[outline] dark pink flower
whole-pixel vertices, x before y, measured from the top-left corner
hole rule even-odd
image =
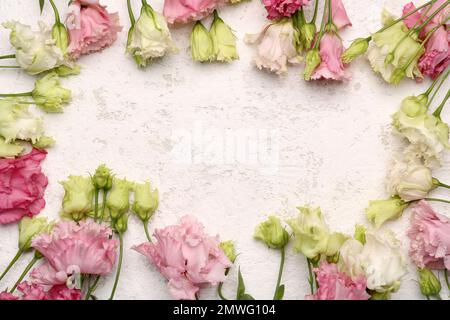
[[[48,183],[47,177],[42,172],[41,167],[41,163],[45,158],[47,153],[33,148],[32,152],[16,159],[0,159],[0,224],[9,224],[19,221],[25,216],[31,217],[40,213],[45,206],[44,194]]]
[[[17,289],[21,292],[22,296],[21,295],[20,300],[81,300],[81,291],[77,289],[70,289],[65,285],[59,285],[51,287],[49,290],[45,287],[41,285],[33,283],[27,282],[23,282],[18,285]]]
[[[19,300],[19,298],[10,293],[5,291],[6,292],[0,292],[0,301],[3,300]]]
[[[346,80],[350,79],[350,75],[346,72],[345,67],[342,61],[342,56],[344,49],[342,41],[337,34],[333,33],[325,33],[320,42],[320,51],[321,63],[316,69],[311,78],[315,80],[319,79],[334,80]]]
[[[232,264],[219,246],[219,241],[218,237],[211,237],[204,232],[204,227],[194,217],[186,216],[181,219],[180,224],[171,226],[161,229],[155,231],[156,243],[144,243],[138,246],[133,247],[133,249],[146,256],[158,269],[161,273],[169,282],[169,289],[174,299],[191,300],[195,299],[197,293],[201,287],[208,284],[215,285],[224,281],[226,268],[230,267]]]
[[[83,55],[102,50],[116,41],[117,35],[122,29],[119,23],[119,17],[117,13],[109,13],[106,9],[106,7],[99,4],[99,0],[73,0],[69,7],[69,13],[66,22],[69,33],[70,41],[68,51],[72,58],[76,59]]]
[[[410,245],[409,254],[411,258],[419,268],[444,269],[450,270],[450,219],[444,216],[437,214],[429,205],[426,201],[422,200],[413,208],[413,212],[411,226],[407,233],[410,239]]]
[[[366,280],[364,276],[360,276],[353,280],[346,274],[341,271],[340,273],[336,264],[330,264],[326,262],[322,262],[319,268],[314,269],[319,287],[315,295],[305,297],[310,300],[368,300],[369,296],[366,291]]]
[[[118,241],[110,238],[112,231],[109,227],[98,224],[91,220],[83,221],[78,224],[72,221],[60,221],[53,228],[50,234],[41,234],[35,237],[32,242],[32,247],[39,251],[47,260],[47,263],[33,270],[31,274],[34,283],[42,284],[47,286],[52,285],[64,284],[72,276],[76,276],[82,274],[105,275],[110,273],[116,260],[116,253],[118,245]]]
[[[285,17],[290,17],[301,7],[308,4],[310,0],[263,0],[263,3],[268,13],[268,19],[277,19]]]
[[[200,20],[212,13],[214,9],[218,8],[226,2],[225,0],[165,0],[164,5],[163,14],[167,20],[168,23],[173,24],[183,24],[191,21],[195,21]]]

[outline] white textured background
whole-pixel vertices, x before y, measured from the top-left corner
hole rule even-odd
[[[259,32],[266,23],[264,7],[256,0],[220,10],[222,18],[236,30],[241,59],[228,65],[192,63],[187,47],[192,24],[172,30],[174,39],[180,49],[179,54],[169,56],[144,70],[138,70],[133,61],[124,54],[129,23],[125,1],[101,0],[112,11],[118,11],[124,29],[115,45],[99,54],[83,57],[79,62],[83,69],[81,75],[63,80],[63,84],[73,91],[73,101],[61,115],[44,115],[47,133],[55,137],[58,143],[49,153],[43,169],[49,178],[44,214],[54,218],[58,216],[63,190],[58,183],[70,174],[81,175],[93,171],[99,163],[106,162],[117,174],[133,180],[150,179],[160,189],[161,205],[151,224],[151,229],[174,223],[184,214],[192,214],[200,218],[210,232],[235,241],[240,254],[238,261],[244,274],[248,291],[258,299],[270,299],[273,295],[280,255],[252,239],[253,227],[270,214],[276,213],[285,218],[296,215],[296,206],[306,204],[320,205],[331,229],[351,234],[355,223],[367,223],[363,210],[370,199],[385,198],[384,181],[391,159],[402,147],[399,139],[392,135],[389,116],[396,111],[403,97],[423,92],[428,85],[405,81],[398,87],[388,86],[372,73],[367,62],[362,58],[350,67],[354,78],[348,83],[306,83],[300,77],[301,67],[291,67],[288,75],[280,77],[257,70],[251,62],[254,48],[241,42],[245,34]],[[176,144],[172,135],[182,129],[193,134],[196,124],[202,125],[205,139],[212,133],[221,135],[226,130],[274,130],[279,133],[275,146],[279,149],[278,170],[265,170],[264,163],[208,163],[208,150],[220,143],[221,139],[193,144],[194,164],[181,164],[172,153]],[[125,254],[123,274],[118,288],[117,299],[170,299],[164,280],[139,254],[128,249]],[[356,1],[344,0],[354,27],[343,32],[342,36],[346,43],[359,36],[366,35],[378,26],[383,0]],[[289,248],[283,281],[286,285],[285,299],[302,299],[308,291],[306,261]],[[2,0],[0,4],[0,21],[13,19],[35,25],[39,17],[38,0]],[[33,87],[34,78],[16,70],[0,70],[0,87],[2,92],[27,91]],[[17,226],[0,227],[0,270],[3,270],[16,251]],[[414,268],[410,265],[410,273],[405,277],[400,291],[392,297],[398,299],[421,299]],[[141,224],[133,216],[125,240],[125,248],[145,241]],[[404,234],[409,221],[407,212],[401,220],[387,224],[401,236],[406,251],[408,243]],[[31,257],[27,256],[21,260],[2,283],[1,288],[13,283]],[[0,33],[0,54],[11,53],[7,32],[4,28]],[[108,297],[112,284],[112,275],[101,283],[97,295],[101,298]],[[236,286],[235,269],[225,285],[225,293],[232,298]],[[445,182],[450,181],[448,156],[444,168],[434,174]],[[202,299],[216,299],[214,289],[205,289],[201,295]],[[53,22],[51,9],[47,4],[42,20]],[[162,11],[162,0],[150,2],[156,10]],[[67,1],[57,1],[62,15]],[[392,8],[399,8],[398,1],[387,1]],[[139,9],[140,1],[135,0],[135,14]],[[434,204],[435,208],[450,209],[443,206]]]

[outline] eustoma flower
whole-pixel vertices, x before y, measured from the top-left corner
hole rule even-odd
[[[338,266],[335,264],[330,264],[326,262],[322,262],[319,267],[313,270],[316,274],[316,278],[318,285],[318,291],[313,295],[308,296],[305,298],[312,300],[368,300],[369,296],[366,292],[366,279],[362,274],[353,279],[346,274],[338,270]]]
[[[218,237],[212,237],[206,234],[203,226],[193,216],[185,216],[180,220],[180,224],[167,227],[163,229],[156,229],[155,236],[157,240],[155,243],[145,243],[134,247],[135,250],[144,255],[156,266],[163,276],[167,279],[170,292],[175,299],[194,300],[198,294],[200,288],[208,284],[216,285],[225,280],[225,270],[233,265],[232,264],[221,249]]]
[[[181,0],[165,0],[163,13],[167,20],[171,24],[183,24],[192,21],[197,21],[202,19],[212,13],[214,9],[218,8],[226,2],[225,0],[195,0],[191,1]]]
[[[151,63],[153,59],[160,58],[170,52],[174,52],[177,50],[174,44],[164,16],[153,10],[153,8],[145,2],[143,3],[140,16],[135,22],[129,0],[128,2],[132,26],[129,32],[129,37],[127,46],[127,50],[133,57],[136,62],[140,67],[144,67]]]
[[[66,218],[69,218],[75,221],[79,221],[87,217],[93,210],[94,187],[92,183],[92,179],[90,177],[74,176],[69,176],[67,180],[62,182],[61,183],[65,191],[64,197],[62,203],[62,208],[61,215]]]
[[[50,286],[59,285],[67,283],[70,285],[77,285],[78,278],[81,274],[86,275],[105,275],[110,273],[116,260],[116,252],[118,245],[117,240],[111,239],[112,230],[105,226],[98,224],[91,220],[76,223],[72,221],[60,221],[55,225],[50,233],[43,233],[33,239],[32,246],[44,256],[47,262],[41,266],[33,270],[31,276],[34,283]]]
[[[410,243],[409,254],[416,265],[420,268],[445,269],[450,270],[450,219],[442,215],[436,213],[429,205],[426,201],[420,201],[413,209],[413,214],[410,227],[408,231],[408,235],[410,239]]]
[[[45,111],[51,113],[59,113],[63,112],[63,105],[69,102],[71,98],[71,91],[61,86],[59,78],[56,73],[50,73],[42,78],[36,81],[35,88],[32,93],[33,100],[35,101],[36,105],[43,109]]]
[[[294,64],[300,63],[300,58],[297,51],[297,46],[298,32],[294,27],[292,19],[286,18],[279,21],[273,22],[264,28],[261,33],[253,35],[246,35],[245,40],[246,43],[257,45],[257,53],[254,58],[256,66],[260,69],[266,69],[271,72],[282,74],[287,72],[287,66],[288,62]]]
[[[30,153],[15,159],[0,159],[0,224],[7,224],[19,221],[26,216],[31,217],[38,214],[45,206],[44,193],[48,183],[47,177],[43,173],[41,167],[41,162],[46,158],[46,152],[34,149]]]
[[[263,0],[263,3],[268,13],[268,19],[279,19],[285,17],[290,17],[298,10],[303,6],[308,4],[310,0]]]
[[[73,0],[69,7],[69,13],[67,17],[66,24],[69,31],[69,35],[70,41],[68,51],[71,57],[76,59],[83,55],[102,50],[116,41],[118,32],[123,30],[119,23],[119,17],[117,13],[109,13],[104,6],[100,5],[99,0]]]

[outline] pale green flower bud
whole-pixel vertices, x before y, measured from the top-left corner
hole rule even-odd
[[[391,296],[391,292],[390,291],[380,292],[374,291],[370,293],[372,294],[371,295],[370,300],[390,300]]]
[[[43,217],[35,217],[31,218],[25,217],[19,222],[19,249],[22,251],[28,251],[31,247],[32,238],[44,232],[48,232],[51,227],[47,222],[47,218]]]
[[[402,67],[398,68],[396,68],[393,72],[390,79],[389,83],[393,84],[398,85],[405,76],[406,76],[406,72],[404,68]]]
[[[67,53],[67,49],[69,45],[69,37],[68,32],[65,26],[61,23],[55,23],[55,24],[52,29],[52,36],[55,41],[56,46],[59,48],[64,55]]]
[[[308,24],[303,24],[299,29],[299,36],[300,42],[302,46],[305,50],[310,50],[311,47],[314,40],[316,36],[316,25],[312,23],[306,23]]]
[[[18,144],[13,142],[7,143],[6,142],[4,138],[0,136],[0,158],[12,158],[18,156],[24,149],[24,147],[23,147]]]
[[[94,175],[92,178],[93,185],[98,189],[102,189],[107,190],[111,189],[112,185],[113,178],[111,169],[107,168],[105,164],[101,164],[96,170]]]
[[[233,263],[235,262],[237,255],[235,249],[234,243],[235,242],[231,241],[220,242],[220,247],[224,252],[228,259]]]
[[[330,235],[327,242],[327,246],[325,252],[323,252],[326,256],[330,257],[338,255],[340,249],[343,244],[348,238],[347,236],[341,233],[336,232]]]
[[[254,238],[262,241],[267,244],[271,248],[276,249],[280,249],[286,246],[289,241],[289,235],[286,230],[282,227],[280,219],[274,216],[270,216],[268,220],[258,225],[255,229]]]
[[[402,214],[405,209],[410,205],[398,197],[394,197],[386,200],[377,200],[369,202],[369,206],[366,210],[366,214],[369,221],[370,221],[378,228],[388,220],[394,220],[399,218]]]
[[[439,296],[441,289],[441,283],[432,271],[426,268],[422,269],[418,269],[419,279],[419,284],[421,292],[424,296],[430,297]]]
[[[370,38],[359,38],[355,40],[354,40],[350,46],[350,47],[345,50],[342,56],[342,61],[347,64],[350,63],[358,57],[365,54],[366,53],[369,46]]]
[[[152,189],[150,184],[151,183],[147,182],[142,184],[135,184],[134,189],[134,203],[132,209],[135,214],[144,222],[148,222],[156,210],[159,202],[158,191],[157,189]]]
[[[407,97],[402,101],[401,105],[401,109],[404,113],[410,117],[415,117],[424,114],[426,114],[428,109],[427,106],[428,100],[428,96],[424,94],[422,94],[418,96],[411,96]]]
[[[114,225],[113,227],[116,232],[120,234],[122,234],[126,232],[128,227],[128,218],[129,218],[128,214],[122,214],[117,220],[113,221]]]
[[[129,210],[129,193],[133,187],[133,183],[126,180],[127,179],[122,179],[114,178],[111,190],[107,196],[106,205],[109,210],[111,218],[114,222]]]
[[[60,86],[60,81],[58,75],[55,73],[51,73],[36,81],[35,88],[32,93],[32,96],[36,104],[45,111],[51,113],[58,113],[63,112],[63,105],[69,102],[71,98],[71,91]]]
[[[355,225],[354,239],[358,241],[362,244],[364,245],[366,242],[366,228],[362,225],[356,224],[358,225]]]
[[[321,59],[320,54],[318,49],[311,49],[306,53],[305,60],[304,79],[308,81],[310,80],[312,75],[316,68],[320,65],[321,61]]]
[[[210,35],[212,40],[213,46],[213,53],[217,61],[225,62],[229,62],[236,59],[239,59],[236,46],[236,37],[231,29],[219,16],[216,9],[214,12],[214,19],[210,29]]]
[[[75,221],[79,221],[85,218],[93,209],[94,186],[90,177],[74,176],[69,176],[67,181],[60,182],[65,191],[65,193],[62,204],[62,209],[61,216],[70,218]]]
[[[66,77],[72,75],[76,75],[80,74],[81,68],[79,65],[74,64],[70,66],[64,65],[62,65],[54,69],[54,73],[55,72],[61,77]]]
[[[192,31],[190,40],[191,44],[191,54],[194,61],[205,62],[209,62],[214,60],[214,51],[213,42],[211,36],[209,32],[200,21],[197,21],[194,26]]]
[[[51,137],[45,136],[40,137],[35,143],[32,144],[34,148],[41,149],[41,150],[50,148],[51,147],[55,144],[55,140]]]

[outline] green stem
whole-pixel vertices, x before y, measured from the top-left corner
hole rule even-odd
[[[432,202],[437,202],[450,203],[450,200],[447,200],[435,198],[424,198],[424,200]]]
[[[450,97],[450,90],[448,90],[446,95],[444,99],[439,106],[433,113],[433,115],[439,119],[442,111],[446,103]]]
[[[404,20],[418,11],[434,2],[435,1],[429,1],[423,5],[418,7],[414,10],[407,14],[396,20],[384,27],[377,31],[376,33],[379,33],[384,31],[388,29],[393,26],[399,22]]]
[[[18,69],[22,67],[18,66],[6,66],[2,65],[1,67],[0,65],[0,68],[9,69]]]
[[[123,234],[121,233],[119,233],[119,244],[120,242],[119,260],[117,268],[116,275],[113,287],[109,300],[113,300],[117,287],[120,276],[122,264],[123,256]]]
[[[89,286],[88,290],[84,299],[85,300],[89,300],[93,293],[96,289],[99,281],[100,280],[100,276],[96,276],[96,278],[92,286]]]
[[[135,24],[135,19],[131,4],[130,0],[127,0],[127,4],[128,12],[131,24],[133,27]]]
[[[311,266],[311,262],[309,258],[307,258],[307,262],[309,278],[308,281],[310,285],[310,290],[312,296],[314,293],[314,277],[313,272]]]
[[[98,211],[99,201],[98,203],[99,197],[99,193],[100,189],[96,188],[95,188],[94,205],[94,220],[97,222],[99,218],[98,215]],[[102,218],[103,220],[103,217]]]
[[[19,93],[5,94],[0,94],[0,97],[28,97],[32,96],[32,92],[27,92],[23,93]]]
[[[448,288],[450,291],[450,283],[448,275],[448,270],[446,269],[444,269],[445,281]]]
[[[55,17],[55,20],[56,24],[60,24],[61,22],[60,23],[60,18],[58,10],[53,0],[49,0],[50,3],[53,9]]]
[[[101,218],[103,220],[105,216],[106,205],[107,191],[108,190],[103,189],[102,201]]]
[[[450,70],[449,70],[442,79],[442,80],[435,91],[434,92],[432,96],[428,102],[427,107],[428,109],[431,105],[431,104],[439,91],[442,86],[447,78],[449,74]]]
[[[0,56],[0,60],[3,59],[12,59],[16,57],[16,55],[14,54],[9,54],[11,55],[6,55]]]
[[[223,295],[222,291],[223,285],[225,283],[221,282],[220,282],[217,289],[217,292],[221,300],[229,300]],[[230,268],[227,268],[225,271],[225,276],[227,276],[229,274]]]
[[[14,103],[19,104],[31,105],[35,105],[36,104],[35,102],[25,101],[19,101],[11,99],[0,99],[0,101],[5,101]]]
[[[151,237],[148,229],[148,221],[143,221],[143,224],[146,236],[149,242],[152,243]]]
[[[420,32],[428,23],[448,5],[450,4],[450,0],[448,0],[443,4],[434,12],[416,29]]]
[[[281,283],[282,277],[285,261],[285,247],[282,247],[281,250],[281,258],[278,275],[276,288],[275,291],[273,300],[275,300],[277,297],[278,288],[280,287]]]
[[[333,20],[332,13],[333,15],[332,8],[332,0],[328,0],[328,26],[330,26],[333,24]]]
[[[10,293],[14,293],[17,287],[22,281],[36,263],[38,261],[42,258],[40,257],[42,256],[34,255],[33,259],[30,262],[26,267],[10,291]]]
[[[5,270],[0,276],[0,281],[1,281],[13,266],[16,263],[23,253],[23,251],[22,250],[18,250],[18,251]]]
[[[442,73],[439,77],[436,77],[432,84],[424,94],[427,96],[429,96],[434,89],[436,85],[441,79],[442,77],[442,81],[440,84],[438,88],[434,93],[431,99],[431,102],[434,98],[439,89],[443,83],[447,78],[450,72],[450,70],[449,69],[446,73]]]
[[[316,0],[315,3],[313,18],[312,17],[311,23],[314,24],[316,23],[317,13],[318,15],[319,0]]]
[[[316,42],[314,46],[314,49],[316,49],[319,47],[320,43],[321,40],[323,35],[326,23],[325,23],[327,11],[328,2],[325,2],[323,16],[322,15],[322,20],[320,29]]]
[[[434,184],[438,187],[442,187],[445,188],[450,189],[450,185],[445,184],[441,182],[438,180],[437,183]]]

